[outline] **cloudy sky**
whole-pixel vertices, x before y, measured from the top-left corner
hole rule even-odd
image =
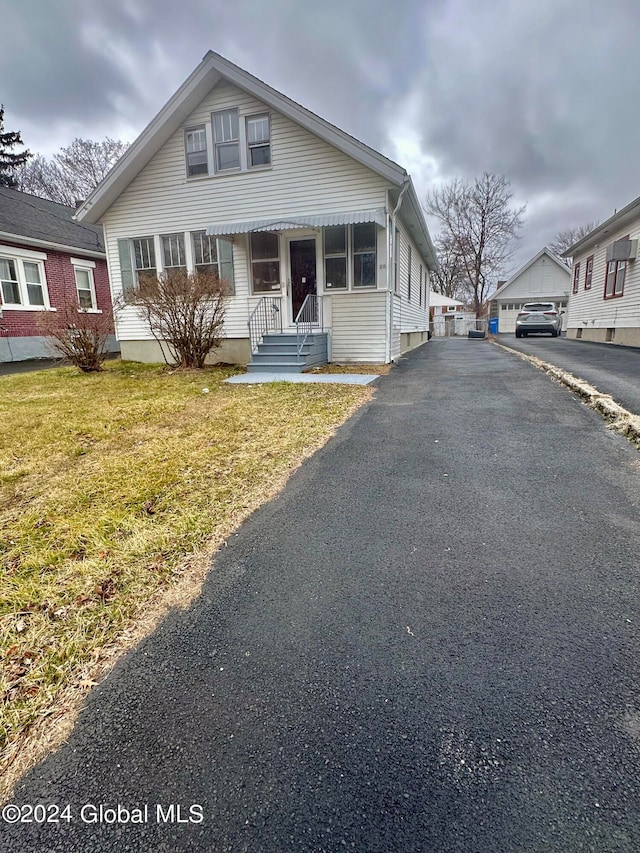
[[[513,264],[516,268],[549,241],[560,228],[605,218],[640,194],[640,113],[637,106],[640,71],[640,2],[636,0],[322,0],[180,0],[0,0],[3,39],[0,54],[0,100],[5,106],[5,129],[20,131],[31,150],[50,154],[76,137],[133,139],[211,48],[403,165],[411,172],[421,197],[435,184],[457,176],[470,179],[486,170],[505,174],[511,181],[516,202],[527,203],[525,226]]]

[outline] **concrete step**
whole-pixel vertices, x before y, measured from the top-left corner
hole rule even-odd
[[[254,373],[303,373],[304,363],[295,364],[263,361],[257,362],[252,361],[247,366],[247,373]]]

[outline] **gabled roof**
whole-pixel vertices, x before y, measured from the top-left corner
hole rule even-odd
[[[399,188],[408,181],[407,201],[402,207],[402,217],[409,220],[414,238],[420,237],[421,247],[431,268],[437,268],[437,261],[424,216],[412,182],[404,168],[287,97],[213,51],[209,51],[198,66],[141,133],[77,212],[75,217],[81,222],[98,223],[103,215],[132,181],[189,116],[220,80],[226,80],[298,124]]]
[[[541,258],[546,255],[566,274],[569,281],[571,277],[571,272],[567,266],[562,262],[558,256],[545,246],[544,248],[533,257],[521,268],[507,280],[505,284],[493,293],[489,298],[490,301],[502,296],[507,289],[525,272]]]
[[[0,239],[11,240],[32,245],[56,247],[73,251],[83,250],[104,255],[102,228],[87,224],[80,224],[74,220],[75,209],[35,196],[5,187],[0,187]]]
[[[628,223],[640,217],[640,197],[638,197],[621,210],[617,212],[604,222],[599,225],[588,234],[566,250],[563,254],[563,257],[571,257],[598,242],[612,231],[617,230]]]
[[[444,307],[464,305],[464,300],[460,299],[453,299],[434,291],[430,291],[429,298],[429,305],[433,307]]]

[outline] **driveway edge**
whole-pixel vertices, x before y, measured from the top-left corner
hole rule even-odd
[[[633,441],[640,449],[640,415],[632,413],[615,401],[611,395],[603,393],[594,386],[567,371],[533,356],[528,355],[492,340],[493,345],[517,356],[544,371],[554,379],[583,398],[589,406],[603,415],[610,421],[608,428],[614,430]]]

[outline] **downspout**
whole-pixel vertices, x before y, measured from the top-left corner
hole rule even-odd
[[[394,290],[393,287],[393,277],[395,268],[396,246],[396,216],[401,206],[405,194],[409,186],[409,177],[405,176],[400,194],[396,205],[391,214],[391,225],[390,256],[387,268],[389,309],[387,315],[386,352],[385,350],[386,363],[390,363],[391,359],[392,310]]]

